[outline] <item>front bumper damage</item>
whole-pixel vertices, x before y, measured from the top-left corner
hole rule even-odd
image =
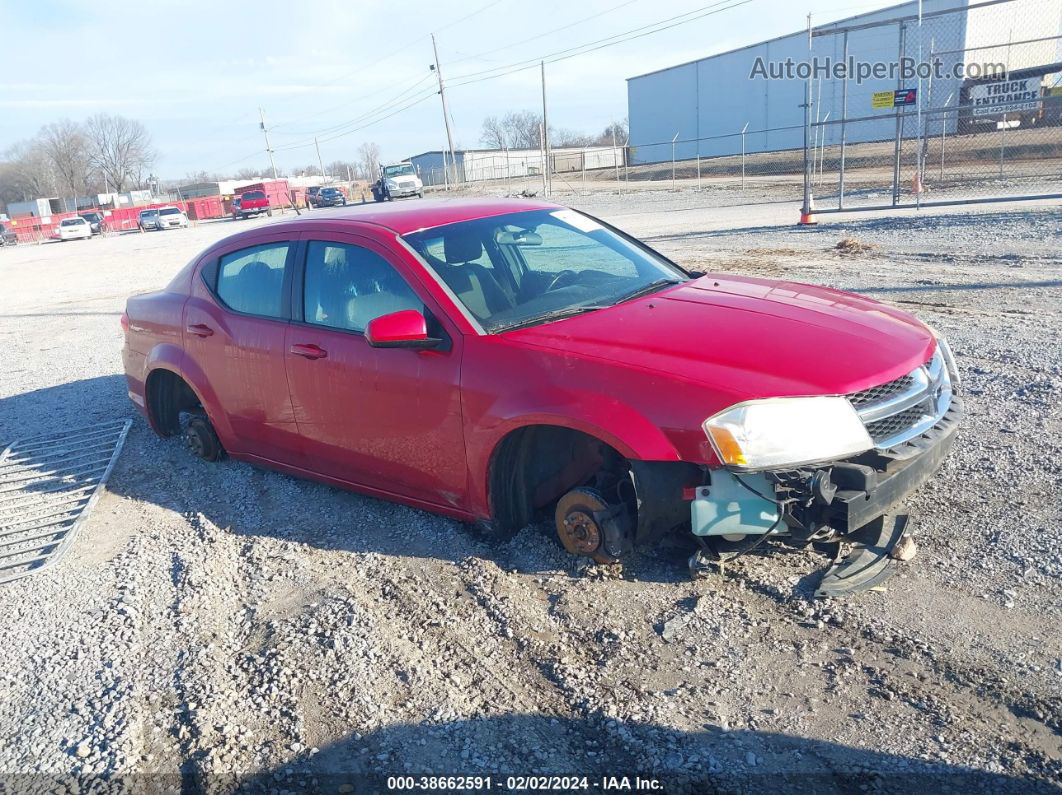
[[[952,447],[963,409],[962,401],[955,396],[941,419],[924,433],[885,453],[871,451],[852,459],[796,469],[742,474],[724,469],[709,472],[710,483],[696,488],[691,507],[691,529],[703,547],[691,560],[691,569],[703,569],[708,560],[723,561],[758,547],[769,536],[800,546],[812,545],[833,555],[834,563],[818,587],[818,596],[836,596],[873,587],[891,575],[893,555],[910,527],[909,517],[893,515],[894,509],[907,496],[934,475]],[[840,543],[851,544],[851,553],[842,557]]]

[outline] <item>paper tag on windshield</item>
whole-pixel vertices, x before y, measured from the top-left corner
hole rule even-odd
[[[599,230],[602,228],[600,224],[588,217],[571,209],[564,209],[552,212],[551,215],[561,221],[568,224],[578,230],[587,233]]]

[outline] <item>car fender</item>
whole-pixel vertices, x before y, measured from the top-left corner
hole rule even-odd
[[[489,516],[488,488],[491,463],[499,446],[508,435],[520,428],[539,425],[553,425],[583,432],[609,445],[626,458],[633,460],[660,461],[680,461],[681,456],[671,440],[648,418],[636,409],[612,395],[597,392],[565,390],[559,394],[555,385],[548,390],[533,389],[509,396],[490,407],[488,415],[475,423],[469,437],[468,452],[471,481],[471,509],[479,515]],[[520,407],[535,406],[538,410],[530,412]]]
[[[167,370],[182,378],[195,394],[223,443],[230,442],[234,437],[233,431],[225,413],[221,409],[221,405],[217,395],[199,365],[178,346],[171,343],[164,343],[154,347],[148,357],[145,366],[145,392],[148,379],[153,372],[160,369]],[[154,420],[149,417],[154,429]]]

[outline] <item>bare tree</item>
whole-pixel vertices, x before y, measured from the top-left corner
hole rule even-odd
[[[7,150],[0,159],[0,199],[6,203],[29,200],[44,196],[54,195],[57,191],[55,171],[39,140],[35,139],[18,143]]]
[[[375,142],[368,142],[361,145],[358,149],[358,157],[361,170],[361,176],[368,181],[375,181],[379,171],[381,152],[380,148]]]
[[[539,147],[541,115],[526,110],[524,111],[511,111],[500,117],[489,117],[484,120],[481,135],[481,141],[484,145],[496,148],[525,149],[535,149]]]
[[[68,189],[72,191],[75,197],[86,189],[90,167],[90,145],[82,127],[73,121],[67,119],[44,126],[39,135],[42,149],[56,172],[61,193]]]
[[[626,117],[620,121],[612,121],[603,131],[598,137],[597,143],[604,145],[611,145],[614,143],[621,146],[628,140],[629,133],[628,121]]]
[[[336,160],[326,165],[326,173],[334,178],[342,180],[348,179],[350,175],[355,174],[358,170],[358,164],[343,160]]]
[[[149,133],[141,122],[114,115],[100,113],[89,118],[83,126],[89,147],[89,162],[103,177],[108,188],[120,192],[137,176],[150,169],[156,158]]]
[[[493,116],[489,116],[483,120],[480,141],[484,146],[494,149],[503,149],[509,147],[509,138],[504,125],[498,117]]]
[[[552,147],[585,147],[590,146],[596,143],[595,137],[564,128],[558,129],[550,128],[550,142]]]

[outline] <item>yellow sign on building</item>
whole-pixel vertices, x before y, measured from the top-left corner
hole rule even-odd
[[[872,109],[894,108],[894,102],[895,92],[891,90],[887,91],[875,92],[872,96]]]

